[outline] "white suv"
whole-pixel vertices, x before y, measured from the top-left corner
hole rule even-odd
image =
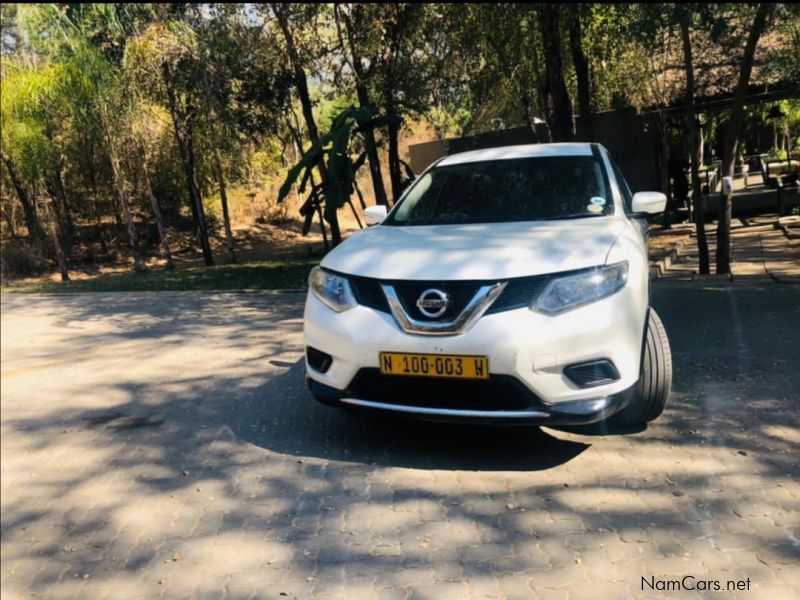
[[[323,403],[399,413],[430,419],[555,424],[586,424],[612,417],[625,424],[641,425],[659,416],[667,403],[671,382],[671,354],[663,325],[649,304],[649,273],[645,214],[662,212],[667,198],[659,192],[632,193],[605,149],[597,144],[567,143],[492,148],[447,156],[426,169],[387,215],[384,207],[368,207],[365,219],[373,226],[355,234],[328,254],[310,274],[304,321],[308,383],[313,396]]]

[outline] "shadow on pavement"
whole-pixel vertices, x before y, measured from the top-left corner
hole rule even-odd
[[[377,465],[427,469],[484,470],[506,471],[511,470],[536,471],[561,465],[576,457],[589,446],[583,443],[561,440],[533,426],[501,427],[432,423],[393,416],[369,414],[319,405],[305,389],[302,358],[285,372],[271,379],[255,392],[255,397],[231,425],[235,433],[246,441],[275,452],[300,456]]]
[[[800,363],[797,352],[800,297],[793,287],[677,283],[654,285],[656,305],[671,338],[675,363],[675,396],[665,415],[644,432],[588,438],[527,428],[464,427],[359,417],[316,404],[305,389],[299,343],[301,302],[272,296],[152,296],[146,302],[120,297],[34,300],[58,320],[52,328],[73,332],[71,348],[54,347],[36,360],[55,360],[69,349],[82,357],[69,368],[100,372],[87,382],[65,380],[50,396],[38,389],[44,378],[34,378],[14,395],[7,380],[3,388],[3,583],[45,597],[105,597],[110,585],[134,597],[257,597],[252,589],[312,598],[344,584],[343,568],[389,589],[412,589],[428,572],[484,584],[498,573],[550,573],[577,568],[600,578],[613,551],[634,569],[646,564],[657,570],[668,563],[719,574],[700,560],[717,560],[731,572],[762,581],[787,577],[800,558],[797,526]],[[233,368],[217,371],[196,366],[190,352],[244,357]],[[164,362],[174,349],[167,377],[151,377],[146,370],[127,373],[124,366],[155,357]],[[121,419],[149,419],[150,427],[113,428]],[[100,337],[90,324],[120,324]],[[20,301],[15,311],[35,310]]]

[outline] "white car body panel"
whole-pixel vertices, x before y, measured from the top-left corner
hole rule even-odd
[[[410,226],[376,226],[358,232],[324,258],[321,264],[325,268],[342,273],[383,279],[468,280],[501,279],[580,269],[604,264],[606,256],[613,242],[627,226],[627,220],[613,217],[557,221],[456,225]]]

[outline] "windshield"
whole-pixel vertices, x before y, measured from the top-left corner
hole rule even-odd
[[[417,181],[397,208],[384,223],[388,225],[426,225],[483,223],[545,220],[599,217],[613,213],[613,202],[602,165],[594,156],[564,156],[560,157],[533,157],[466,163],[432,168]]]

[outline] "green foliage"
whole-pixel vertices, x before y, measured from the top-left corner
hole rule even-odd
[[[318,187],[324,199],[324,208],[326,219],[330,219],[337,210],[345,205],[350,197],[355,191],[355,176],[364,163],[367,155],[363,152],[353,159],[353,143],[356,136],[370,128],[378,127],[385,123],[385,118],[377,117],[374,109],[349,107],[341,112],[333,119],[330,131],[320,138],[319,142],[306,151],[299,162],[289,169],[286,178],[279,191],[278,202],[282,202],[288,195],[292,186],[299,180],[299,191],[303,193],[314,169],[323,163],[327,179]],[[314,201],[318,190],[312,189],[309,203]]]
[[[383,160],[396,130],[415,136],[431,125],[439,138],[528,124],[552,111],[543,89],[545,65],[538,17],[541,5],[419,4],[208,4],[2,4],[1,127],[3,152],[13,160],[23,184],[42,211],[60,185],[78,227],[74,245],[84,251],[101,235],[87,232],[89,222],[109,240],[121,238],[115,224],[121,215],[108,151],[115,145],[137,224],[145,230],[153,217],[143,175],[146,171],[168,226],[191,240],[187,183],[173,119],[192,140],[197,185],[205,198],[218,197],[217,157],[235,202],[250,195],[274,205],[276,184],[282,202],[294,185],[307,196],[303,216],[321,206],[328,221],[347,203],[365,160],[364,132],[372,129]],[[625,106],[650,107],[679,103],[684,92],[679,21],[688,17],[697,47],[698,94],[729,89],[732,69],[709,68],[703,62],[723,61],[736,66],[756,5],[639,3],[623,5],[592,4],[561,6],[563,75],[574,100],[577,82],[569,44],[568,19],[579,10],[584,52],[588,58],[593,111]],[[800,82],[800,9],[789,3],[773,5],[768,41],[758,48],[756,71],[762,82]],[[278,17],[284,18],[294,31],[294,51],[310,91],[317,128],[325,134],[313,147],[299,100],[299,79]],[[765,118],[771,105],[747,107],[742,134],[748,145],[772,131],[773,122]],[[791,141],[800,136],[800,102],[786,99],[779,105],[788,118],[780,124]],[[703,126],[708,144],[720,136],[727,112],[710,115]],[[4,185],[2,203],[18,202],[12,189]],[[177,110],[173,116],[165,83],[170,84]],[[305,152],[297,162],[296,135]],[[76,250],[69,260],[86,258]]]
[[[317,124],[322,131],[329,131],[333,129],[333,124],[337,116],[347,109],[356,105],[358,100],[352,92],[345,95],[337,95],[330,98],[321,100],[318,109]]]
[[[21,174],[29,185],[36,185],[50,167],[57,149],[55,142],[59,126],[63,121],[69,106],[69,79],[67,70],[64,65],[39,67],[18,67],[3,79],[1,86],[2,108],[0,112],[3,148],[14,160]]]

